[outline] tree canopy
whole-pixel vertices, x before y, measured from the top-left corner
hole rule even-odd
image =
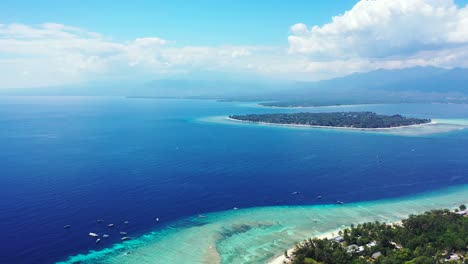
[[[301,113],[286,113],[264,114],[230,115],[229,118],[244,121],[263,123],[300,125],[321,126],[336,127],[359,128],[387,128],[421,124],[430,123],[430,119],[409,118],[398,115],[381,115],[371,112],[344,112],[322,113],[314,113],[305,112]]]
[[[402,221],[401,225],[389,225],[385,223],[375,222],[364,223],[345,229],[341,233],[344,241],[340,242],[335,239],[309,239],[298,245],[293,253],[293,263],[297,264],[308,263],[329,263],[342,264],[349,263],[406,264],[445,263],[451,261],[455,263],[463,263],[463,258],[468,259],[467,251],[468,243],[468,217],[445,210],[435,210],[419,215],[413,215]]]

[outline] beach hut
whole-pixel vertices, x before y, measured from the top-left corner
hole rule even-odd
[[[337,241],[335,242],[341,243],[345,241],[343,237],[341,236],[337,236],[331,239],[335,241]]]
[[[466,210],[456,212],[456,214],[461,215],[468,215],[468,209],[464,209]]]
[[[371,257],[374,259],[376,259],[382,255],[383,254],[379,251],[374,253],[373,253]]]
[[[451,261],[459,261],[460,259],[460,257],[458,256],[459,255],[454,253],[452,254],[446,258],[445,262],[446,260],[446,262]]]

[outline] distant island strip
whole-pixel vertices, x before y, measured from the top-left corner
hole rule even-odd
[[[374,101],[368,102],[370,101],[360,101],[350,100],[348,101],[325,101],[327,102],[320,101],[322,102],[314,101],[283,101],[265,102],[261,102],[257,104],[260,106],[266,107],[289,108],[313,107],[341,106],[346,105],[357,105],[374,104],[383,103],[379,101],[372,102]]]
[[[315,113],[303,112],[301,113],[285,113],[263,114],[229,115],[229,119],[239,121],[268,124],[295,125],[318,127],[358,128],[363,129],[395,128],[415,125],[419,125],[431,123],[431,119],[410,118],[399,115],[381,115],[371,112],[343,112],[321,113]]]

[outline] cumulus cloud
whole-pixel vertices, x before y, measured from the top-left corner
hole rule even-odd
[[[290,52],[304,54],[319,58],[381,58],[391,56],[411,55],[421,51],[438,50],[468,44],[468,7],[458,8],[452,0],[361,0],[350,10],[341,15],[333,17],[330,23],[320,26],[314,26],[310,28],[301,23],[292,26],[289,38]]]
[[[219,72],[262,77],[299,80],[315,80],[342,76],[350,73],[374,70],[380,68],[392,69],[416,66],[468,67],[468,7],[459,7],[451,0],[360,0],[353,8],[341,15],[333,17],[329,24],[310,26],[300,23],[290,26],[289,46],[261,46],[243,45],[205,46],[179,46],[176,41],[154,36],[143,36],[132,40],[116,41],[99,33],[76,27],[55,23],[47,23],[39,25],[11,24],[0,24],[0,88],[60,85],[92,80],[114,80],[118,78],[161,78],[199,72]]]
[[[0,54],[5,54],[7,58],[0,57],[0,73],[4,78],[0,87],[18,87],[41,86],[74,83],[80,80],[88,80],[103,76],[114,77],[122,73],[139,75],[146,74],[150,79],[153,74],[165,74],[187,72],[194,69],[236,71],[246,68],[246,60],[254,51],[264,48],[249,46],[191,46],[179,47],[172,41],[157,37],[143,37],[124,42],[116,42],[97,33],[74,27],[53,23],[47,23],[35,26],[20,24],[0,24]]]

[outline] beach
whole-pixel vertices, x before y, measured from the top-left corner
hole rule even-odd
[[[158,260],[164,263],[265,263],[306,238],[316,236],[354,223],[377,220],[389,222],[403,218],[409,214],[435,208],[447,208],[458,202],[467,194],[443,198],[448,187],[466,184],[468,131],[414,137],[390,136],[388,131],[368,131],[267,126],[230,121],[225,118],[230,114],[261,113],[274,110],[240,106],[236,103],[219,103],[207,100],[130,100],[126,98],[52,98],[23,97],[0,100],[6,110],[1,114],[5,127],[1,132],[0,143],[4,147],[1,183],[5,186],[4,196],[16,199],[1,199],[5,263],[45,263],[153,263]],[[405,130],[433,130],[444,126],[445,119],[463,126],[468,117],[465,105],[387,105],[383,106],[361,106],[352,109],[386,114],[401,113],[407,116],[421,116],[439,123]],[[120,232],[125,232],[133,239],[122,242]],[[90,232],[99,234],[101,241],[88,237]],[[38,119],[37,111],[47,114]],[[12,112],[22,118],[11,119]],[[350,111],[340,107],[329,110]],[[116,224],[111,231],[107,225]],[[89,109],[100,109],[96,114]],[[338,206],[337,200],[346,203]]]
[[[175,262],[184,263],[227,263],[231,264],[250,263],[281,263],[282,259],[280,255],[287,249],[293,248],[295,244],[300,242],[309,237],[329,237],[338,230],[354,224],[372,221],[379,221],[389,223],[397,222],[411,214],[421,213],[429,210],[445,208],[453,209],[459,205],[468,203],[468,185],[433,192],[400,198],[339,205],[262,207],[235,210],[206,214],[206,218],[193,218],[184,220],[184,225],[175,225],[158,232],[151,233],[131,241],[116,245],[103,251],[95,251],[88,254],[74,256],[62,263],[120,263],[131,264],[152,263],[156,258],[163,263]],[[129,256],[124,254],[130,252]]]
[[[462,130],[468,127],[468,122],[464,120],[441,119],[433,120],[428,123],[394,127],[384,128],[361,128],[345,127],[323,126],[319,126],[295,124],[282,124],[262,122],[256,122],[234,119],[224,116],[222,117],[203,118],[202,121],[230,124],[248,124],[262,126],[280,127],[295,129],[293,128],[302,129],[316,129],[332,131],[332,130],[341,131],[371,133],[376,133],[401,136],[419,136],[437,134]]]
[[[343,229],[337,229],[332,231],[331,231],[315,236],[315,238],[322,239],[326,239],[324,238],[330,239],[336,236],[339,231]],[[288,260],[284,254],[281,255],[276,257],[272,259],[267,263],[269,264],[283,264]],[[291,249],[286,250],[289,257],[290,256],[291,256],[294,251],[295,247],[289,248]]]
[[[403,128],[414,128],[431,125],[435,125],[439,123],[432,121],[427,123],[401,126],[394,127],[376,128],[361,128],[349,127],[327,126],[310,125],[294,124],[284,124],[278,123],[258,122],[250,121],[235,119],[228,117],[226,117],[227,120],[232,121],[249,123],[265,125],[280,126],[296,127],[317,128],[338,129],[368,131],[391,130]]]

